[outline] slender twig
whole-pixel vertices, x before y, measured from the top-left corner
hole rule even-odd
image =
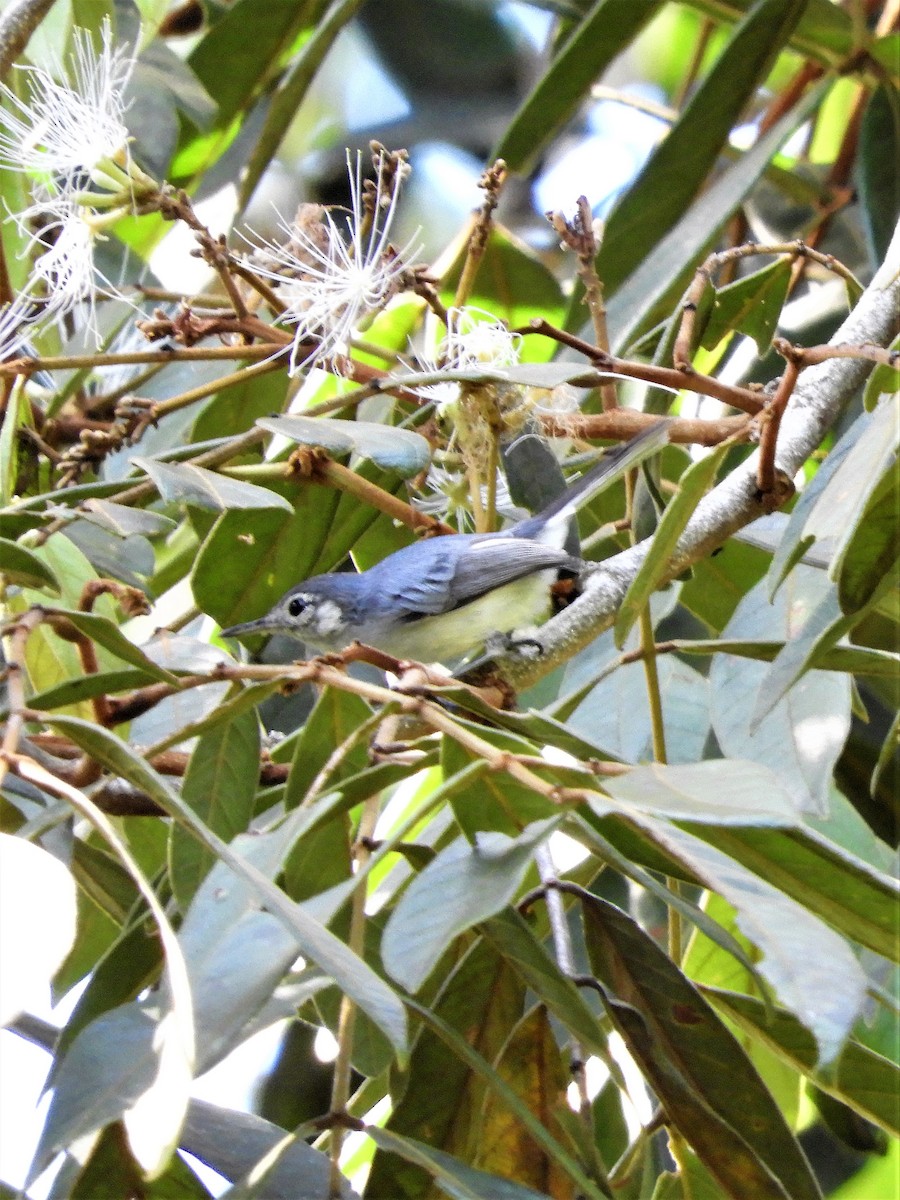
[[[535,318],[521,332],[545,336],[579,351],[591,360],[598,370],[678,390],[687,390],[710,396],[752,415],[762,410],[763,404],[757,393],[747,388],[730,385],[687,369],[669,368],[620,359],[601,351],[577,336],[557,328],[542,318]],[[583,379],[575,378],[570,382],[583,386],[588,386]]]
[[[340,1157],[346,1128],[344,1124],[350,1096],[353,1044],[357,1007],[353,1000],[345,994],[341,998],[337,1035],[338,1051],[335,1059],[329,1116],[334,1120],[331,1130],[329,1153],[330,1162],[329,1183],[329,1194],[332,1200],[340,1200],[344,1180],[340,1168]],[[364,802],[352,854],[355,874],[364,871],[372,855],[371,845],[379,813],[379,795],[377,794]],[[364,959],[366,887],[359,887],[354,890],[351,902],[350,926],[347,943],[349,950],[361,959]]]
[[[775,349],[786,357],[786,365],[776,390],[760,421],[760,437],[757,473],[757,486],[761,495],[773,493],[776,485],[775,457],[778,433],[786,406],[795,388],[802,365],[802,360],[784,339],[775,339]]]
[[[502,159],[498,159],[484,172],[478,184],[485,194],[483,204],[475,219],[468,243],[466,257],[461,275],[456,290],[454,301],[455,307],[461,307],[466,304],[470,295],[487,246],[493,221],[493,215],[498,205],[501,192],[507,176],[506,164]]]

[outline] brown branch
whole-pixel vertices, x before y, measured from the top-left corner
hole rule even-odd
[[[466,304],[472,289],[486,249],[493,221],[493,215],[499,202],[500,195],[508,174],[505,162],[499,158],[483,174],[478,185],[486,194],[481,208],[475,218],[468,243],[466,257],[460,279],[455,292],[454,305],[460,307]]]
[[[752,415],[756,415],[764,406],[758,394],[750,389],[724,384],[714,378],[697,373],[690,369],[669,368],[620,359],[603,352],[577,336],[556,328],[541,318],[535,318],[522,332],[547,336],[582,353],[592,361],[597,369],[665,387],[708,395]],[[592,386],[600,380],[585,379],[571,380],[581,386]]]
[[[599,247],[589,202],[583,194],[577,201],[576,216],[570,223],[561,212],[546,214],[547,219],[561,239],[563,244],[576,254],[578,264],[577,273],[584,290],[584,300],[590,312],[597,348],[605,353],[609,352],[609,344],[603,286],[597,273],[596,264]],[[613,410],[617,404],[617,395],[614,382],[606,381],[599,387],[604,410]]]
[[[627,440],[659,420],[658,416],[633,409],[617,408],[611,411],[597,414],[538,413],[536,417],[544,434],[551,437],[568,437],[587,440]],[[715,446],[730,437],[750,441],[753,430],[753,418],[742,415],[709,420],[697,418],[670,418],[669,439],[673,443]]]

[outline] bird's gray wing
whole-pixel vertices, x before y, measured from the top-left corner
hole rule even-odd
[[[547,568],[567,568],[576,571],[580,564],[563,550],[524,538],[499,535],[454,535],[421,542],[390,555],[364,574],[372,593],[370,605],[412,618],[448,612],[506,583]]]
[[[366,573],[393,611],[412,617],[441,614],[455,607],[452,591],[452,585],[458,564],[472,540],[471,535],[456,535],[427,540],[401,550],[383,560]]]
[[[563,550],[524,538],[488,535],[470,542],[468,553],[459,557],[450,585],[450,608],[458,607],[498,587],[538,571],[550,568],[577,570],[581,564]]]

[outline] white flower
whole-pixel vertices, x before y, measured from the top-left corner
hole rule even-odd
[[[33,180],[32,205],[12,217],[27,242],[26,251],[41,250],[23,293],[23,302],[30,306],[32,326],[41,326],[87,302],[89,328],[97,335],[94,302],[97,275],[92,254],[102,229],[133,208],[136,197],[156,191],[158,186],[132,162],[128,148],[124,92],[136,63],[132,52],[114,45],[109,20],[103,21],[99,51],[87,31],[76,27],[67,82],[59,82],[50,72],[36,67],[24,66],[26,98],[21,98],[8,85],[0,84],[7,107],[0,109],[0,164],[26,174]]]
[[[481,368],[501,368],[516,365],[519,360],[521,336],[512,332],[489,312],[472,306],[448,309],[447,333],[439,346],[434,358],[420,351],[415,354],[417,370],[429,374],[470,370]],[[451,405],[459,399],[459,383],[451,380],[416,387],[416,392],[441,408]]]
[[[27,75],[28,98],[22,99],[4,83],[0,89],[11,107],[0,111],[0,160],[8,167],[37,176],[52,195],[77,192],[89,179],[108,191],[117,191],[128,184],[122,169],[128,166],[128,132],[123,120],[126,109],[124,94],[135,64],[134,56],[123,48],[113,46],[110,23],[106,19],[101,30],[102,47],[98,54],[88,31],[78,28],[74,29],[71,67],[67,84],[58,82],[43,68],[27,66],[19,68]]]
[[[445,521],[452,521],[459,532],[474,531],[474,521],[471,510],[470,480],[462,472],[448,470],[432,463],[425,482],[425,494],[419,497],[413,497],[412,504],[417,510]],[[513,503],[507,481],[498,470],[495,485],[495,506],[498,513],[513,520],[529,515]],[[481,485],[482,504],[486,505],[488,497],[487,485]]]
[[[351,194],[351,209],[346,218],[346,234],[327,210],[322,210],[318,237],[310,236],[300,223],[280,222],[290,244],[264,243],[264,252],[273,266],[251,264],[254,272],[278,285],[278,295],[288,306],[278,321],[294,326],[289,373],[293,376],[301,365],[309,367],[321,359],[348,351],[353,333],[361,323],[383,309],[399,289],[410,258],[419,252],[411,241],[399,252],[390,245],[391,228],[395,217],[399,189],[395,182],[386,205],[376,204],[367,233],[362,233],[365,217],[360,153],[354,167],[348,150],[347,163]],[[313,339],[319,342],[313,353],[300,360],[303,344]],[[378,167],[377,196],[382,199],[382,167]]]
[[[449,310],[447,332],[441,356],[444,369],[465,370],[481,366],[502,368],[518,364],[521,344],[521,336],[512,332],[487,311],[472,307],[462,307]]]

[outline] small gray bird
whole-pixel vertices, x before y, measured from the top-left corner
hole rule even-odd
[[[570,520],[579,506],[668,442],[668,421],[661,420],[623,445],[606,453],[601,462],[541,512],[500,532],[437,537],[412,543],[359,574],[335,573],[313,577],[294,586],[263,617],[221,630],[225,638],[276,632],[292,636],[321,651],[338,652],[356,639],[396,657],[424,662],[452,662],[481,647],[489,637],[527,627],[548,613],[551,587],[561,571],[579,574],[585,563],[563,549]]]

